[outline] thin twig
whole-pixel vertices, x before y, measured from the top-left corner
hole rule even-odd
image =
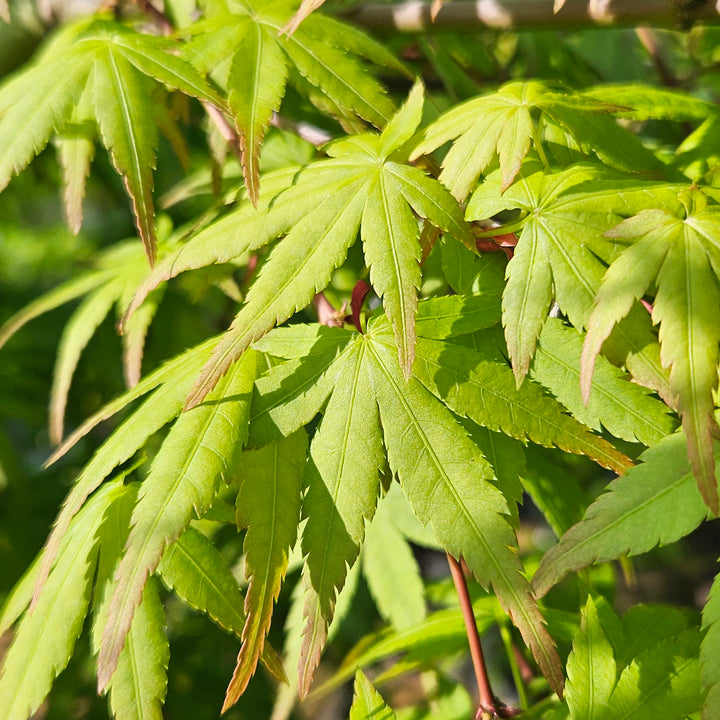
[[[479,693],[479,706],[478,717],[485,715],[492,717],[499,717],[495,699],[490,685],[479,635],[476,624],[467,585],[463,571],[459,562],[448,553],[447,557],[451,573],[459,599],[468,638],[471,656]]]
[[[660,53],[656,37],[649,27],[642,26],[635,29],[637,36],[650,57],[653,64],[660,77],[663,84],[667,87],[675,88],[679,86],[679,82]]]
[[[174,29],[172,23],[166,14],[156,7],[148,0],[132,0],[135,5],[137,5],[140,10],[152,18],[155,23],[160,27],[165,35],[168,35],[172,33]]]
[[[603,27],[634,26],[640,24],[665,27],[690,26],[700,21],[720,23],[720,6],[710,0],[692,5],[680,3],[675,0],[567,0],[554,13],[553,2],[533,0],[456,0],[445,2],[433,17],[433,3],[420,0],[408,0],[398,3],[371,2],[357,6],[343,14],[355,24],[377,32],[402,32],[413,33],[439,31],[477,32],[483,29],[497,30],[584,27],[590,26]]]

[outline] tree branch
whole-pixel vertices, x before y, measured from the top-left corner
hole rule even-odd
[[[502,30],[537,29],[546,28],[563,29],[586,26],[608,26],[637,25],[671,27],[675,26],[688,27],[702,21],[720,23],[720,5],[713,0],[567,0],[558,12],[554,14],[552,0],[451,0],[444,3],[432,21],[432,3],[419,0],[407,0],[398,4],[366,3],[346,12],[343,17],[353,23],[376,32],[402,32],[457,31],[476,32],[483,29]]]

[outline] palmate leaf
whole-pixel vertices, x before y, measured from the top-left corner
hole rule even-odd
[[[372,392],[349,395],[358,408],[365,406],[360,437],[367,437],[377,425],[375,402],[379,407],[383,437],[390,463],[421,522],[431,524],[440,543],[449,552],[464,559],[483,584],[492,584],[502,603],[508,609],[548,678],[558,690],[562,682],[556,655],[522,573],[522,565],[511,548],[515,546],[514,532],[506,517],[508,504],[492,483],[493,470],[450,411],[413,377],[407,384],[397,361],[391,325],[383,318],[364,336],[338,329],[295,326],[275,330],[258,344],[268,354],[293,358],[272,367],[256,387],[268,393],[258,401],[263,421],[270,424],[274,418],[287,434],[309,420],[321,407],[329,391],[312,396],[307,391],[309,374],[318,367],[318,354],[301,359],[306,350],[326,336],[326,358],[334,360],[322,373],[324,382],[334,388],[330,403],[343,386],[341,378],[347,372]],[[434,301],[421,302],[419,314],[429,320],[428,329],[437,334],[447,334],[450,323],[447,304],[441,300],[433,312]],[[576,439],[586,434],[589,445],[599,441],[600,454],[613,455],[610,446],[590,435],[561,411],[551,398],[545,397],[550,410],[548,427],[557,432],[555,413],[570,423]],[[497,392],[499,405],[505,401],[509,417],[514,413],[514,398],[518,395],[510,370],[496,361],[493,370],[505,367],[509,383],[505,399]],[[361,528],[362,506],[357,492],[338,495],[338,502],[345,496],[357,519],[343,531],[352,537],[351,527]],[[308,517],[308,528],[326,515],[313,519],[313,507],[309,504],[303,508]],[[331,344],[330,336],[348,336],[347,345]],[[535,423],[544,411],[538,408],[527,415]],[[508,423],[524,438],[521,419],[515,425]],[[448,343],[449,355],[463,348]],[[331,408],[329,403],[321,427],[322,433]],[[343,407],[343,414],[352,416],[353,408]],[[374,453],[359,451],[363,461]],[[482,314],[474,316],[479,325],[484,322]],[[374,503],[373,494],[368,495],[370,509]],[[369,475],[361,487],[368,488]]]
[[[652,314],[654,322],[660,323],[661,362],[670,369],[670,385],[678,400],[678,406],[688,444],[688,454],[703,498],[716,515],[720,512],[712,446],[712,434],[717,428],[713,417],[714,405],[711,392],[717,388],[720,332],[716,322],[716,310],[720,305],[720,247],[716,238],[720,223],[720,210],[714,206],[707,207],[707,198],[700,190],[689,190],[678,195],[684,209],[676,213],[669,209],[648,209],[624,221],[606,234],[612,237],[635,241],[608,269],[597,295],[583,350],[581,383],[584,397],[588,397],[594,362],[604,340],[615,325],[655,283],[657,287]]]
[[[604,562],[618,558],[624,554],[634,555],[646,552],[655,546],[672,543],[693,531],[708,515],[708,510],[696,489],[686,452],[686,440],[680,432],[662,440],[641,455],[642,462],[611,483],[608,492],[600,496],[588,509],[583,519],[562,536],[561,541],[546,553],[533,579],[533,586],[538,595],[543,595],[569,572],[578,570],[595,562]]]
[[[146,579],[156,568],[166,547],[178,538],[195,514],[200,517],[209,507],[216,494],[220,479],[226,472],[232,472],[234,459],[247,436],[247,426],[252,388],[256,373],[256,355],[250,352],[233,370],[218,388],[216,395],[194,412],[183,414],[174,425],[155,458],[150,473],[142,485],[132,519],[132,528],[125,553],[119,567],[98,657],[98,686],[101,691],[109,682],[114,672],[136,609],[140,602]]]
[[[478,580],[485,585],[491,584],[500,602],[512,618],[552,687],[561,693],[562,681],[559,659],[522,571],[522,565],[512,548],[517,544],[511,527],[504,515],[508,510],[502,494],[491,484],[493,470],[447,409],[413,378],[405,384],[391,348],[373,343],[368,348],[372,388],[378,402],[390,467],[397,473],[403,488],[420,520],[431,524],[436,535],[447,551],[457,558],[462,557]]]
[[[298,175],[294,186],[278,196],[270,209],[259,216],[260,233],[256,238],[257,245],[287,233],[275,246],[247,295],[246,301],[199,378],[185,406],[189,408],[198,403],[249,345],[278,323],[309,303],[314,294],[325,287],[334,269],[342,262],[360,230],[371,277],[393,326],[403,373],[409,375],[414,353],[414,326],[417,286],[420,276],[420,228],[412,212],[427,220],[434,226],[472,245],[472,238],[457,204],[442,186],[417,169],[403,164],[395,151],[416,128],[422,105],[422,88],[418,84],[385,133],[379,136],[366,134],[339,141],[328,148],[331,159],[314,163]]]
[[[62,133],[73,120],[74,110],[83,97],[81,112],[96,119],[101,140],[110,153],[114,165],[123,178],[133,206],[136,224],[150,262],[154,262],[156,250],[154,210],[152,196],[152,169],[155,163],[157,127],[154,121],[154,105],[150,92],[156,81],[223,109],[224,101],[190,64],[166,51],[169,41],[135,32],[120,24],[105,19],[73,26],[43,52],[39,60],[0,90],[0,190],[42,150],[54,133]],[[80,187],[76,187],[72,195],[71,221],[75,226],[79,219],[77,206],[81,198]],[[76,174],[85,172],[86,162],[81,156]]]
[[[88,608],[97,558],[98,532],[109,506],[124,492],[122,481],[108,484],[94,495],[72,522],[55,557],[55,563],[33,610],[25,614],[19,625],[13,642],[4,658],[3,671],[0,681],[0,707],[6,720],[24,720],[37,710],[49,691],[55,676],[65,667],[71,656],[75,642],[81,631]]]
[[[515,209],[528,214],[522,221],[516,250],[507,267],[507,284],[503,294],[503,321],[508,350],[518,384],[525,377],[553,297],[576,328],[583,329],[589,320],[595,296],[606,268],[601,259],[609,262],[618,252],[603,234],[623,217],[647,206],[651,198],[646,185],[610,176],[597,166],[577,165],[555,174],[545,175],[533,161],[527,161],[520,173],[520,180],[500,195],[501,178],[498,172],[491,173],[470,199],[466,215],[471,221],[489,218],[502,210]],[[637,366],[646,383],[661,387],[665,381],[665,372],[650,348],[633,346],[637,334],[620,325],[615,342],[625,347],[626,365],[631,369]],[[672,196],[673,190],[665,185],[657,185],[659,193]],[[507,232],[503,227],[487,233],[501,234]]]
[[[244,691],[254,671],[265,644],[265,638],[270,627],[274,602],[277,598],[287,567],[289,554],[295,543],[300,515],[302,476],[306,460],[307,436],[304,430],[257,450],[245,452],[240,470],[241,482],[237,500],[237,524],[239,529],[247,528],[244,545],[245,559],[245,573],[249,582],[245,599],[246,620],[242,632],[242,644],[233,676],[227,690],[223,706],[223,712],[233,705]]]
[[[474,188],[480,176],[495,157],[499,157],[502,192],[511,185],[533,142],[539,142],[541,124],[553,124],[569,134],[579,145],[595,152],[612,166],[630,170],[655,164],[652,154],[645,150],[637,139],[617,126],[612,118],[600,114],[614,111],[616,107],[578,93],[560,93],[537,81],[522,82],[514,81],[503,86],[495,93],[472,99],[451,109],[425,129],[422,140],[413,151],[412,159],[431,152],[450,140],[457,139],[443,160],[440,178],[458,200],[464,200]],[[540,113],[539,120],[533,117],[533,109]],[[618,149],[619,139],[625,146]]]
[[[288,33],[287,29],[298,6],[294,1],[282,0],[274,3],[251,2],[230,4],[222,2],[208,4],[205,20],[188,30],[194,34],[183,53],[195,65],[211,75],[228,90],[230,106],[241,138],[244,176],[250,199],[257,202],[259,183],[259,151],[274,111],[279,109],[289,77],[302,93],[341,119],[347,116],[361,118],[381,128],[393,112],[393,105],[378,82],[363,69],[361,58],[398,69],[402,67],[386,49],[356,29],[321,15],[314,15]],[[310,93],[305,93],[304,83],[310,84]]]

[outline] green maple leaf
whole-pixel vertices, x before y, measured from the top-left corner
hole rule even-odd
[[[197,404],[252,342],[308,304],[328,284],[333,270],[341,264],[360,231],[372,285],[380,296],[394,329],[401,365],[405,374],[409,375],[414,355],[417,291],[421,277],[419,261],[421,257],[419,218],[474,247],[472,237],[458,204],[441,184],[406,163],[407,153],[403,148],[420,123],[423,102],[422,87],[417,84],[405,105],[391,120],[381,135],[361,134],[333,143],[326,149],[332,158],[310,164],[293,179],[284,174],[285,182],[294,183],[254,212],[245,205],[196,237],[188,245],[163,264],[143,286],[130,309],[136,307],[151,287],[182,270],[215,262],[219,256],[232,257],[257,248],[280,236],[247,295],[246,301],[188,397],[187,408]]]
[[[322,411],[323,418],[311,445],[306,481],[310,487],[302,510],[308,521],[302,538],[306,562],[306,639],[300,662],[301,688],[306,688],[323,646],[336,595],[363,542],[364,520],[372,516],[378,492],[378,468],[382,466],[382,441],[389,462],[421,523],[431,525],[439,543],[454,556],[462,556],[483,584],[492,584],[500,601],[511,614],[546,675],[557,687],[561,682],[553,650],[514,553],[507,550],[515,544],[506,498],[495,486],[495,471],[452,412],[467,413],[474,421],[518,438],[583,453],[621,472],[629,460],[563,412],[562,407],[530,381],[517,390],[510,368],[502,361],[450,340],[454,330],[463,333],[497,322],[497,313],[472,313],[473,306],[487,303],[487,298],[445,298],[422,302],[418,312],[415,375],[406,381],[398,363],[391,322],[384,315],[371,323],[366,336],[336,328],[298,325],[277,329],[255,344],[258,349],[286,360],[272,367],[257,381],[250,436],[255,444],[293,432]],[[459,321],[464,303],[472,320]]]
[[[471,99],[451,109],[425,129],[422,140],[413,151],[412,158],[431,152],[450,140],[457,139],[443,161],[440,179],[459,200],[464,200],[495,157],[499,158],[502,192],[511,185],[533,143],[539,153],[543,152],[540,142],[543,125],[552,125],[568,135],[579,147],[595,153],[609,165],[627,170],[657,166],[657,161],[636,138],[618,126],[607,114],[618,108],[578,93],[554,91],[540,81],[514,81],[503,86],[495,93]]]
[[[583,336],[572,328],[565,326],[560,320],[551,318],[544,325],[531,369],[531,376],[552,392],[571,412],[575,418],[597,431],[605,428],[616,437],[632,442],[639,441],[649,446],[658,442],[676,429],[677,423],[669,413],[668,407],[639,384],[627,381],[627,376],[603,357],[598,355],[588,404],[584,404],[580,389],[580,361],[583,344]]]
[[[592,311],[594,299],[606,268],[601,259],[609,262],[618,251],[602,234],[635,208],[644,208],[648,200],[647,185],[609,176],[599,167],[588,165],[575,165],[560,173],[545,175],[536,163],[529,160],[521,170],[519,180],[500,195],[501,178],[499,172],[491,173],[469,200],[466,215],[469,220],[487,219],[504,210],[519,210],[523,215],[516,225],[486,231],[487,235],[507,233],[509,228],[519,234],[514,255],[507,267],[507,283],[503,293],[503,322],[508,351],[518,384],[525,377],[553,298],[577,330],[585,327]],[[625,362],[629,369],[653,387],[662,387],[665,382],[664,370],[646,341],[637,346],[637,329],[619,326],[614,340],[624,348]],[[660,184],[658,192],[667,195],[673,191]],[[639,322],[631,317],[628,322]]]
[[[183,53],[193,64],[212,75],[228,92],[228,101],[241,137],[243,170],[250,199],[256,204],[259,193],[259,151],[274,111],[278,110],[289,80],[314,102],[342,120],[358,117],[382,128],[394,111],[393,104],[380,85],[363,67],[362,61],[367,60],[406,72],[390,52],[357,29],[330,18],[315,13],[289,34],[285,30],[298,8],[295,0],[283,0],[267,3],[248,1],[207,3],[205,20],[189,30],[194,35]]]
[[[716,515],[720,511],[711,436],[717,431],[712,393],[718,386],[718,373],[720,330],[716,321],[717,309],[720,305],[720,245],[717,239],[720,226],[720,208],[708,204],[708,198],[700,190],[692,189],[679,193],[677,205],[645,210],[619,224],[605,235],[630,243],[629,247],[611,264],[597,293],[583,350],[583,370],[581,378],[584,397],[588,397],[594,362],[604,340],[616,324],[655,286],[652,318],[660,327],[661,360],[670,373],[670,386],[676,398],[688,444],[688,454],[703,498]]]
[[[612,647],[606,636],[598,616],[598,612],[592,597],[588,597],[586,604],[582,611],[580,632],[573,641],[573,647],[567,662],[568,681],[566,687],[566,700],[573,720],[591,720],[597,716],[610,697],[616,683],[616,665]]]
[[[700,631],[695,627],[660,642],[641,653],[623,670],[608,701],[598,709],[597,716],[600,720],[609,720],[620,717],[632,717],[641,720],[653,720],[659,716],[674,717],[687,717],[701,709],[704,701],[700,680],[700,663],[698,656],[700,645]]]
[[[67,26],[49,45],[36,61],[0,89],[0,190],[6,186],[14,174],[21,172],[45,146],[53,134],[69,134],[72,139],[61,141],[61,159],[65,170],[69,221],[76,227],[80,218],[78,207],[84,187],[84,178],[90,158],[87,130],[77,137],[76,124],[91,121],[96,125],[99,138],[110,154],[114,166],[123,179],[132,203],[136,224],[149,261],[154,264],[156,249],[155,214],[152,193],[158,131],[152,90],[159,83],[224,109],[225,103],[192,65],[167,51],[171,41],[136,32],[107,19]]]

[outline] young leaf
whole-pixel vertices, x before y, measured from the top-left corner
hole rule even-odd
[[[707,508],[694,488],[693,476],[688,463],[684,435],[677,433],[662,440],[641,455],[641,462],[609,485],[609,492],[602,495],[588,509],[583,520],[568,531],[555,546],[546,553],[533,579],[533,586],[537,594],[542,596],[569,572],[578,570],[595,562],[603,562],[615,559],[626,553],[632,555],[646,552],[658,544],[664,545],[674,542],[694,530],[708,515]]]
[[[533,141],[537,142],[541,123],[555,125],[615,167],[635,169],[631,164],[641,159],[641,168],[653,163],[654,157],[631,135],[617,126],[613,119],[597,114],[613,111],[615,107],[580,94],[555,92],[539,81],[520,82],[515,80],[503,86],[495,93],[472,99],[449,110],[425,130],[423,139],[414,150],[411,160],[436,149],[448,141],[458,138],[443,160],[440,178],[458,200],[463,201],[474,188],[478,180],[495,156],[499,156],[502,192],[511,185]],[[540,120],[533,119],[532,109],[540,110]],[[618,152],[617,143],[623,144]]]
[[[670,385],[676,395],[688,446],[688,454],[702,495],[709,508],[716,514],[720,512],[712,446],[712,434],[717,428],[713,417],[714,405],[711,392],[717,388],[720,334],[713,309],[720,305],[720,257],[716,237],[720,214],[715,207],[706,207],[707,199],[700,191],[692,190],[680,194],[679,198],[684,204],[684,211],[676,214],[665,208],[644,211],[624,221],[607,234],[613,237],[637,240],[610,266],[597,296],[583,351],[583,373],[581,378],[584,396],[587,400],[594,361],[603,341],[617,321],[626,315],[633,303],[645,293],[653,281],[658,285],[653,310],[653,320],[660,324],[661,359],[670,370]]]
[[[237,523],[239,529],[247,528],[244,544],[246,575],[249,582],[245,599],[246,620],[242,632],[242,644],[232,679],[227,689],[222,712],[233,705],[246,688],[264,648],[272,617],[273,603],[277,598],[287,567],[289,554],[296,540],[300,511],[303,471],[306,459],[307,435],[302,431],[257,450],[245,453],[241,470],[241,484],[237,499]]]
[[[124,181],[132,202],[137,226],[151,264],[156,254],[152,181],[157,133],[150,90],[155,80],[222,108],[224,101],[187,62],[165,51],[166,43],[151,36],[135,32],[120,24],[106,20],[77,23],[46,48],[39,60],[0,92],[0,107],[8,109],[0,118],[0,190],[44,148],[53,133],[61,133],[72,120],[73,110],[85,92],[99,127],[101,138]],[[72,201],[76,208],[82,196],[75,190]],[[75,208],[70,220],[76,225],[79,217]]]
[[[307,558],[304,573],[306,596],[304,615],[306,619],[299,668],[299,689],[302,697],[307,693],[327,637],[327,627],[332,619],[337,594],[344,585],[348,567],[352,567],[358,556],[364,536],[364,522],[373,515],[379,490],[379,470],[384,462],[375,399],[367,390],[367,375],[364,344],[357,342],[354,350],[341,360],[342,365],[320,426],[312,442],[305,480],[308,488],[303,504],[303,514],[307,519],[302,538],[302,549]]]
[[[62,130],[69,120],[82,92],[92,67],[92,62],[78,62],[80,54],[64,48],[51,61],[29,66],[13,83],[4,85],[0,94],[0,104],[5,112],[0,115],[0,191],[6,187],[13,175],[21,172],[46,145],[54,133]],[[13,93],[21,87],[23,93]]]
[[[387,705],[381,696],[375,689],[371,683],[359,668],[356,672],[354,686],[354,696],[349,716],[349,720],[395,720],[395,714]]]
[[[166,547],[178,538],[190,521],[193,513],[200,517],[208,509],[217,491],[220,477],[231,468],[236,453],[246,439],[251,392],[256,373],[256,357],[251,352],[233,371],[218,388],[214,396],[195,412],[183,414],[173,426],[155,459],[150,473],[143,483],[132,519],[133,526],[129,537],[126,551],[117,573],[117,582],[109,610],[98,659],[98,684],[100,691],[106,686],[113,674],[135,611],[141,599],[146,579],[156,568]]]
[[[399,64],[384,47],[357,30],[337,21],[317,14],[307,18],[300,27],[293,22],[299,17],[296,3],[282,0],[280,2],[251,5],[238,4],[210,11],[208,19],[197,24],[193,37],[184,50],[185,57],[199,68],[211,73],[220,84],[227,87],[230,105],[243,145],[243,167],[249,196],[255,203],[258,195],[258,153],[273,112],[278,109],[285,92],[288,78],[308,98],[342,120],[352,121],[358,116],[381,128],[392,114],[393,105],[378,82],[362,68],[360,57],[396,68]]]
[[[65,667],[71,656],[75,642],[82,628],[88,607],[97,557],[98,531],[108,507],[122,490],[122,482],[105,485],[75,518],[56,555],[56,561],[33,610],[25,614],[18,628],[13,642],[4,658],[3,671],[0,681],[0,706],[6,720],[24,720],[37,710],[49,691],[55,677]]]
[[[591,720],[600,716],[616,684],[616,665],[612,648],[602,628],[594,602],[590,595],[582,613],[581,628],[573,643],[572,651],[567,662],[568,680],[566,686],[566,698],[573,720]]]
[[[527,161],[520,172],[521,179],[500,196],[501,179],[498,172],[491,173],[470,199],[466,214],[469,220],[482,220],[504,210],[515,209],[527,213],[514,254],[507,267],[507,285],[503,294],[503,321],[508,349],[518,385],[525,377],[540,332],[548,315],[553,297],[574,326],[580,330],[586,327],[593,309],[595,296],[606,268],[600,258],[609,262],[618,252],[603,234],[621,218],[621,213],[630,214],[646,206],[650,197],[647,186],[606,177],[607,173],[589,165],[575,165],[559,173],[547,175],[533,162]],[[672,193],[666,185],[659,185],[657,192],[664,196]],[[500,226],[491,232],[499,234],[508,232]],[[651,367],[653,358],[643,355],[643,360]],[[662,367],[657,367],[656,374],[663,375]],[[617,342],[628,341],[618,336]]]

